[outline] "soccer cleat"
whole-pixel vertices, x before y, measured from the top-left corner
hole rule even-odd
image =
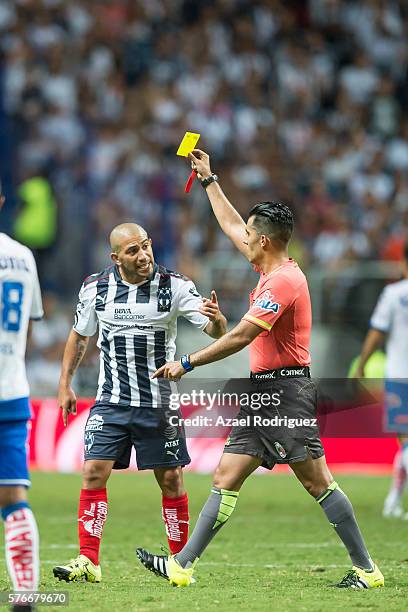
[[[354,566],[344,577],[339,583],[334,586],[341,588],[366,589],[384,587],[384,578],[377,565],[374,565],[373,571],[370,572]]]
[[[174,586],[179,587],[184,587],[188,586],[195,581],[192,575],[194,571],[194,565],[189,568],[182,568],[174,556],[161,556],[152,554],[142,548],[138,548],[136,551],[137,556],[140,561],[146,568],[154,573],[154,574],[167,580]]]
[[[392,506],[385,504],[383,510],[383,517],[386,518],[404,518],[404,511],[401,505],[397,504]]]
[[[73,559],[66,565],[54,567],[53,571],[54,577],[59,578],[59,580],[65,580],[66,582],[70,582],[84,580],[88,582],[97,583],[101,582],[101,566],[93,564],[86,556],[80,554],[77,558]]]

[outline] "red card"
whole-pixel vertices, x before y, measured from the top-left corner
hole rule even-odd
[[[195,170],[193,170],[190,175],[186,183],[185,188],[185,193],[189,193],[191,189],[193,183],[197,175]]]

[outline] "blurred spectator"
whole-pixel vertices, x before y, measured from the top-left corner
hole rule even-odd
[[[174,154],[185,130],[202,132],[201,145],[212,153],[214,170],[219,174],[226,191],[243,215],[259,199],[283,198],[293,206],[297,222],[296,243],[293,248],[305,264],[381,255],[387,235],[399,234],[407,206],[408,138],[407,98],[408,10],[403,0],[312,0],[288,3],[283,0],[217,0],[192,2],[184,0],[51,0],[0,0],[0,45],[4,58],[4,105],[13,129],[16,186],[29,176],[47,177],[56,196],[61,239],[45,278],[63,297],[73,299],[84,276],[106,264],[110,253],[105,237],[118,220],[134,220],[145,225],[155,241],[157,258],[200,279],[204,258],[215,252],[230,253],[231,247],[218,230],[201,191],[196,186],[187,201],[182,190],[189,168]],[[226,299],[234,301],[232,289],[225,284]]]

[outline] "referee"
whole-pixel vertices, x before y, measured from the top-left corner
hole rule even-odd
[[[211,345],[193,354],[183,356],[180,362],[170,362],[159,368],[155,375],[174,380],[196,367],[222,359],[249,345],[252,389],[280,395],[280,405],[275,409],[270,406],[256,411],[257,415],[265,418],[277,415],[289,418],[312,419],[316,414],[316,392],[309,373],[310,357],[309,349],[312,319],[310,298],[306,278],[296,263],[288,257],[288,245],[293,229],[293,218],[290,209],[282,202],[262,202],[252,207],[246,224],[221,190],[217,176],[211,172],[208,154],[196,149],[190,156],[192,166],[206,191],[215,215],[222,229],[239,250],[260,273],[258,285],[250,294],[250,308],[236,327]],[[300,427],[296,432],[283,426],[277,428],[258,425],[252,424],[233,427],[214,477],[211,493],[199,517],[190,539],[181,552],[171,557],[153,555],[143,549],[137,551],[139,559],[149,569],[180,587],[191,584],[194,566],[214,536],[228,520],[235,507],[241,486],[249,475],[260,466],[272,469],[276,463],[287,463],[308,492],[314,497],[349,552],[353,567],[336,586],[344,588],[367,588],[384,586],[384,579],[378,567],[372,562],[358,527],[350,501],[334,480],[327,466],[317,427]],[[251,409],[241,407],[236,419],[249,417],[253,417]]]

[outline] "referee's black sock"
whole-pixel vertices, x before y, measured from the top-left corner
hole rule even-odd
[[[194,529],[187,543],[181,551],[175,555],[176,559],[183,568],[190,567],[196,559],[200,557],[205,549],[214,537],[229,518],[235,507],[238,498],[239,492],[226,490],[213,487],[210,495],[200,514]]]
[[[320,504],[328,519],[347,549],[353,564],[362,569],[371,571],[373,568],[373,564],[366,547],[354,514],[353,508],[348,498],[335,481],[315,500]]]

